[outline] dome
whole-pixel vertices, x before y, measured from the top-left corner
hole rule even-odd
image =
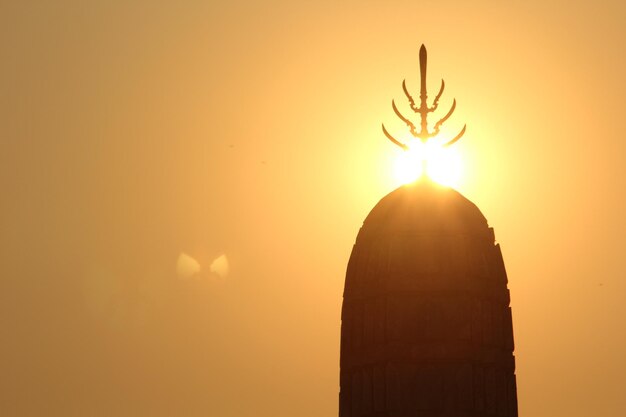
[[[506,273],[499,245],[495,244],[493,231],[476,205],[451,188],[442,187],[427,179],[398,188],[386,196],[371,210],[359,232],[348,263],[342,308],[339,411],[339,417],[474,416],[517,417],[516,385],[512,317]]]
[[[403,232],[424,232],[450,234],[490,235],[486,219],[476,205],[452,188],[442,186],[425,179],[398,188],[382,198],[365,219],[363,226],[359,234],[359,239],[364,235],[373,235]]]

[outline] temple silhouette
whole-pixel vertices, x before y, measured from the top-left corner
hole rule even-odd
[[[495,241],[494,232],[477,206],[453,189],[441,186],[425,177],[414,183],[400,187],[386,196],[371,210],[359,232],[348,263],[341,318],[339,417],[517,417],[517,401],[512,320],[507,277],[500,247]],[[424,61],[421,79],[425,80],[425,49],[422,45]],[[423,80],[423,103],[427,100]]]

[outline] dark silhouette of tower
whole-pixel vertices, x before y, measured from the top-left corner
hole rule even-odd
[[[478,208],[455,190],[422,179],[415,183],[400,187],[383,198],[370,212],[358,234],[347,268],[342,314],[340,372],[340,417],[517,417],[516,385],[512,323],[507,277],[499,245],[495,243],[494,233]]]

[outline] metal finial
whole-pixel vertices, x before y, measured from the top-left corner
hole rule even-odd
[[[451,108],[445,116],[435,123],[432,133],[428,131],[427,113],[433,112],[438,108],[439,100],[445,88],[445,83],[443,79],[442,80],[440,89],[433,102],[432,108],[427,105],[426,71],[427,69],[427,52],[425,47],[422,43],[419,53],[420,75],[420,106],[417,107],[413,98],[406,87],[406,81],[403,79],[402,86],[403,90],[409,102],[410,107],[415,113],[420,115],[420,130],[418,133],[416,126],[409,119],[402,115],[392,99],[392,107],[397,116],[409,127],[410,132],[413,137],[418,138],[423,142],[439,134],[442,125],[452,114],[456,107],[456,100],[454,99]],[[388,139],[403,149],[408,149],[407,145],[402,143],[390,135],[383,124],[382,126],[383,132]],[[446,147],[456,142],[462,137],[466,130],[465,124],[459,134],[441,146]]]

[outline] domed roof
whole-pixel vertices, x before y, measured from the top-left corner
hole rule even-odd
[[[476,205],[452,188],[439,185],[428,179],[423,179],[416,182],[402,186],[393,191],[379,201],[366,218],[359,234],[385,234],[390,232],[415,231],[424,232],[476,234],[484,234],[489,232],[487,221]]]

